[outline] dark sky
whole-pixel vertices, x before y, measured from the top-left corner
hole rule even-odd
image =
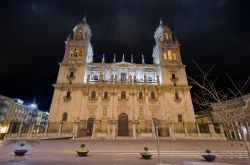
[[[250,13],[249,9],[250,5],[250,1],[245,0],[82,0],[58,1],[49,0],[39,1],[11,0],[9,1],[1,1],[0,8],[0,29],[1,33],[0,54],[0,94],[12,97],[17,97],[23,99],[26,103],[36,101],[40,109],[48,111],[50,106],[53,92],[53,87],[50,85],[56,81],[59,66],[58,63],[62,60],[65,46],[64,42],[75,25],[86,15],[93,34],[91,42],[94,48],[95,61],[101,61],[102,52],[112,57],[115,52],[120,60],[123,52],[127,55],[126,59],[130,60],[130,54],[133,53],[135,57],[135,61],[139,63],[141,54],[144,54],[147,63],[152,63],[152,50],[154,43],[153,35],[161,17],[171,28],[181,44],[182,57],[183,61],[187,66],[187,72],[190,77],[196,74],[195,67],[191,60],[195,60],[202,68],[206,69],[215,64],[213,74],[223,77],[227,72],[236,82],[243,83],[244,78],[250,75]],[[225,86],[225,79],[223,78],[218,83],[218,87]],[[110,57],[107,61],[111,61]]]

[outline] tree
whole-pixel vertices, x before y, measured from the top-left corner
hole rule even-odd
[[[189,82],[197,89],[194,93],[193,103],[201,110],[211,115],[213,120],[224,124],[224,126],[228,125],[240,132],[244,139],[248,153],[250,159],[250,153],[246,141],[246,137],[250,137],[249,127],[250,125],[250,94],[244,96],[244,92],[248,89],[250,80],[248,76],[245,82],[241,85],[237,85],[227,73],[226,75],[232,87],[228,87],[223,89],[218,89],[216,86],[216,82],[218,81],[218,77],[214,78],[211,73],[214,66],[210,68],[207,72],[203,71],[199,65],[194,61],[193,61],[199,70],[200,74],[193,78],[192,77],[188,77]]]

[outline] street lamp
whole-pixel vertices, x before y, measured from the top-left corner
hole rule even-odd
[[[155,118],[153,119],[153,123],[155,127],[155,133],[157,140],[157,151],[158,155],[157,153],[158,157],[158,163],[161,164],[160,154],[159,143],[159,131],[158,133],[159,129],[159,120]]]
[[[243,127],[240,129],[243,135],[245,146],[248,153],[248,156],[250,160],[250,153],[247,143],[246,138],[247,134],[247,130],[246,127]]]

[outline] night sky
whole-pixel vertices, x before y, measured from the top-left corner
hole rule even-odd
[[[19,98],[23,100],[27,103],[35,101],[42,110],[49,111],[53,92],[52,84],[55,83],[59,67],[58,62],[61,62],[63,58],[65,45],[64,41],[77,23],[86,15],[87,19],[92,31],[92,37],[91,41],[94,51],[94,62],[100,62],[102,54],[105,53],[107,57],[106,61],[111,62],[115,52],[117,55],[117,60],[121,60],[123,52],[129,62],[131,52],[133,54],[136,62],[141,62],[141,54],[144,54],[147,63],[152,63],[152,49],[154,45],[154,32],[159,23],[160,17],[165,21],[172,30],[181,44],[181,50],[183,63],[187,65],[187,75],[192,76],[197,73],[195,65],[191,62],[194,60],[205,70],[214,65],[213,74],[222,78],[217,83],[219,88],[225,87],[225,73],[228,73],[236,82],[243,83],[244,79],[250,75],[250,10],[249,12],[250,1],[246,0],[147,0],[86,0],[56,1],[50,0],[38,1],[11,0],[0,2],[0,30],[1,34],[0,53],[0,94],[10,97]]]

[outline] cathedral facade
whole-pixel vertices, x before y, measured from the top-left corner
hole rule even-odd
[[[142,54],[142,60],[140,64],[133,63],[133,55],[130,62],[126,62],[123,55],[122,61],[117,61],[115,55],[113,55],[113,63],[106,63],[104,54],[101,63],[93,63],[93,52],[91,42],[91,30],[85,18],[73,28],[73,35],[67,38],[64,57],[60,65],[57,81],[54,85],[54,93],[51,106],[49,118],[49,122],[74,123],[80,123],[76,126],[83,136],[87,136],[107,138],[118,138],[122,136],[134,138],[142,138],[153,137],[158,129],[159,136],[166,137],[170,137],[177,133],[182,133],[188,136],[188,132],[193,133],[197,133],[197,129],[193,107],[190,92],[191,87],[188,84],[185,70],[185,66],[182,62],[180,51],[180,44],[173,37],[171,29],[161,21],[154,34],[155,44],[152,55],[153,59],[153,64],[146,64]]]

